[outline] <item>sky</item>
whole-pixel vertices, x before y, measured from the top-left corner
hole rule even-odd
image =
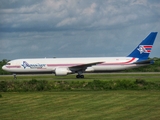
[[[49,58],[56,57],[60,58],[65,57],[105,57],[122,56],[126,56],[131,53],[144,38],[151,32],[155,32],[160,32],[160,0],[0,0],[0,60],[7,59],[9,60],[21,58]],[[151,52],[150,57],[160,57],[160,51],[159,53],[160,43],[160,37],[159,33],[158,34],[155,43],[152,49],[152,54]]]

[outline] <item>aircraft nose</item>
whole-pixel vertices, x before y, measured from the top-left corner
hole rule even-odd
[[[6,66],[5,65],[1,68],[4,70],[6,70]]]

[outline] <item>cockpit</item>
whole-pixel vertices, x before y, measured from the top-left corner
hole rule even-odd
[[[6,65],[10,65],[12,64],[8,62]]]

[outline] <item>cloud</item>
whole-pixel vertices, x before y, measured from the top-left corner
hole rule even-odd
[[[1,14],[0,23],[0,59],[7,58],[35,57],[52,56],[66,57],[69,56],[106,56],[127,55],[132,45],[133,49],[140,41],[152,31],[160,31],[160,10],[159,12],[160,4],[160,0],[154,0],[151,1],[147,0],[122,0],[117,2],[116,0],[82,0],[78,1],[74,0],[40,0],[36,1],[30,0],[25,1],[19,0],[0,0],[0,16]],[[153,55],[157,55],[158,48],[159,42],[155,46],[155,52],[153,52]]]
[[[147,7],[151,8],[148,10],[146,9],[147,5],[149,5],[146,0],[137,1],[135,0],[130,1],[122,0],[122,2],[108,1],[106,1],[100,2],[96,0],[88,2],[84,1],[80,1],[68,0],[67,1],[63,0],[55,1],[57,0],[46,0],[38,3],[37,2],[33,3],[30,1],[23,4],[21,2],[17,1],[11,1],[12,5],[16,5],[14,4],[18,2],[19,6],[11,8],[10,5],[9,8],[5,7],[5,9],[1,9],[1,13],[3,13],[2,18],[2,23],[1,21],[2,26],[4,25],[3,29],[9,30],[20,31],[44,31],[48,30],[49,31],[53,31],[57,29],[66,30],[69,26],[69,28],[78,29],[96,28],[103,29],[108,27],[114,27],[118,24],[124,23],[124,22],[129,24],[135,20],[136,20],[147,17],[147,16],[154,15],[151,11],[153,9],[151,5]],[[12,19],[7,19],[10,18]]]

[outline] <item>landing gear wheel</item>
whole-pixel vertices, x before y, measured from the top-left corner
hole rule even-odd
[[[84,75],[76,75],[76,78],[84,78]]]
[[[76,78],[80,78],[80,75],[76,75]]]
[[[84,75],[80,75],[80,78],[84,78]]]

